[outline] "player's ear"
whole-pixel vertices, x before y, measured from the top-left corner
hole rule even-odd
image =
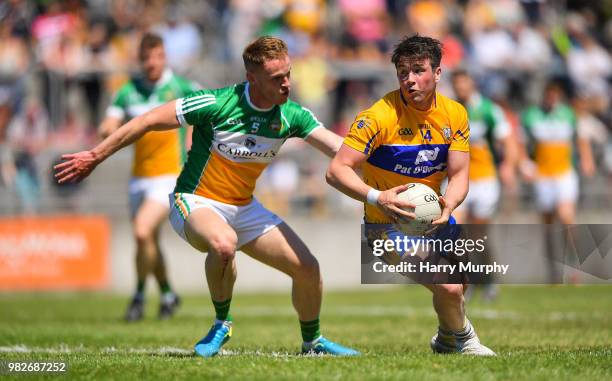
[[[248,82],[252,84],[253,83],[255,82],[255,77],[253,73],[251,71],[247,70],[246,73],[246,78]]]
[[[440,81],[441,77],[441,68],[439,65],[434,71],[434,78],[436,83],[438,83]]]

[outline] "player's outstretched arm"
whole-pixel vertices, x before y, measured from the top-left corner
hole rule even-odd
[[[175,112],[175,101],[170,102],[133,119],[117,129],[93,149],[76,153],[61,155],[64,162],[59,164],[54,167],[55,173],[55,177],[59,183],[78,182],[87,177],[95,168],[99,164],[118,150],[132,143],[141,137],[147,132],[173,129],[179,127]]]
[[[98,134],[102,140],[109,136],[121,126],[122,119],[112,116],[107,116],[101,123],[98,129]]]
[[[448,154],[448,185],[444,196],[439,198],[443,210],[440,218],[431,223],[435,225],[446,224],[450,217],[453,210],[461,204],[467,195],[469,187],[469,152],[450,150]]]
[[[316,128],[311,134],[306,137],[305,141],[320,151],[328,157],[333,158],[340,148],[343,140],[340,136],[326,128]]]
[[[408,202],[397,199],[397,195],[407,189],[407,185],[403,185],[380,192],[367,185],[359,176],[356,171],[365,161],[368,156],[346,145],[342,145],[339,151],[329,165],[326,175],[326,179],[329,184],[348,196],[360,201],[374,204],[395,220],[399,216],[410,219],[414,219],[416,217],[414,213],[408,212],[402,209],[410,208],[414,208],[414,205]]]

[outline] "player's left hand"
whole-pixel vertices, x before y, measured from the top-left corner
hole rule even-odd
[[[452,212],[452,210],[448,205],[445,200],[443,196],[439,196],[438,198],[440,205],[442,209],[442,213],[440,217],[432,222],[431,224],[434,225],[443,225],[447,223],[448,222]]]
[[[77,153],[61,155],[61,158],[64,162],[54,166],[55,175],[54,176],[60,184],[71,182],[80,182],[90,174],[95,168],[99,164],[99,160],[95,154],[91,151],[82,151]]]

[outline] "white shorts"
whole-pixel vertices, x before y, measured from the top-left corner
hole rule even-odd
[[[153,200],[167,206],[168,195],[173,192],[176,182],[176,176],[172,175],[162,175],[164,176],[146,177],[132,177],[129,182],[128,188],[129,198],[129,204],[131,217],[135,216],[142,203],[145,199],[149,200]]]
[[[468,213],[477,218],[484,219],[491,219],[496,211],[500,195],[500,185],[497,179],[493,178],[491,179],[487,179],[472,181],[469,182],[469,191],[464,201],[456,210],[460,212]]]
[[[552,212],[559,203],[564,202],[576,202],[578,197],[579,189],[577,174],[572,170],[563,175],[556,177],[541,177],[536,180],[534,184],[536,204],[538,209],[543,212]]]
[[[268,210],[254,198],[249,204],[242,206],[238,206],[224,203],[192,194],[184,193],[176,193],[170,195],[169,199],[171,208],[170,217],[170,222],[174,229],[183,239],[189,243],[186,238],[184,230],[184,224],[190,213],[200,208],[207,208],[215,212],[236,231],[238,240],[237,245],[238,249],[251,241],[264,234],[283,222],[283,220],[273,213]]]

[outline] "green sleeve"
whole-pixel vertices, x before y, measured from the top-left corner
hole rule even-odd
[[[303,139],[307,137],[312,131],[318,127],[323,127],[322,124],[310,110],[302,106],[296,105],[297,109],[295,113],[292,113],[293,117],[291,123],[291,136],[298,137]]]
[[[209,120],[216,114],[218,107],[217,97],[216,97],[215,93],[209,90],[201,90],[194,92],[185,97],[177,99],[176,108],[176,113],[178,121],[184,126],[191,125],[196,126],[205,124]]]
[[[129,93],[130,93],[132,87],[131,83],[128,83],[119,89],[119,90],[112,99],[112,100],[106,111],[106,116],[120,119],[124,119],[126,116],[126,110],[128,106]]]
[[[567,106],[568,117],[571,121],[572,126],[575,132],[577,131],[577,120],[576,115],[571,107]]]
[[[521,116],[521,124],[523,128],[525,131],[530,133],[533,127],[535,120],[536,116],[535,109],[531,107],[526,110],[525,110]]]
[[[123,86],[117,93],[113,99],[111,103],[111,105],[125,109],[127,106],[127,102],[128,86]]]

